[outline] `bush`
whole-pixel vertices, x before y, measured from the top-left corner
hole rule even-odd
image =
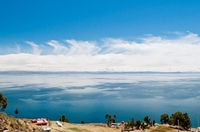
[[[64,114],[61,115],[59,120],[62,122],[68,122],[68,121]]]
[[[0,91],[0,111],[4,111],[7,106],[7,97],[6,99]]]
[[[165,123],[164,124],[168,123],[169,119],[169,118],[168,114],[163,114],[160,116],[160,120],[161,124]]]

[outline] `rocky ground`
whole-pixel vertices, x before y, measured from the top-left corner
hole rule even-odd
[[[34,129],[38,131],[42,131],[41,128],[36,125],[32,123],[31,122],[30,120],[26,119],[21,119],[15,118],[11,116],[8,116],[4,113],[0,113],[0,130],[8,130],[12,131],[25,132],[29,132],[33,130]]]

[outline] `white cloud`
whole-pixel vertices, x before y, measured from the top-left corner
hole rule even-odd
[[[33,54],[36,55],[40,55],[41,51],[38,46],[38,45],[33,42],[31,42],[27,41],[26,43],[32,46],[33,50]]]
[[[20,46],[16,43],[17,50],[16,53],[20,53],[21,51]]]
[[[36,45],[35,43],[27,41],[27,43],[31,45],[33,49],[33,53],[26,53],[0,55],[0,60],[1,64],[0,71],[13,70],[40,71],[162,71],[166,72],[181,71],[200,71],[200,61],[198,58],[200,55],[200,38],[197,34],[191,33],[184,34],[186,35],[181,34],[175,38],[169,38],[158,36],[149,35],[143,38],[142,37],[140,42],[123,40],[124,39],[115,39],[113,38],[105,39],[101,42],[80,41],[74,40],[67,40],[62,43],[58,41],[52,40],[47,43],[47,46]],[[46,52],[44,51],[50,48],[46,47],[48,46],[53,48],[52,52],[47,52],[49,53],[41,56],[41,51]]]
[[[97,45],[96,47],[96,43],[92,42],[84,41],[68,40],[65,41],[70,44],[70,48],[68,53],[66,54],[71,55],[94,55],[99,54],[97,53],[101,50],[100,49]]]
[[[53,47],[53,53],[56,54],[66,54],[66,53],[68,49],[68,48],[63,45],[57,41],[53,40],[51,40],[51,41],[47,43],[49,45]]]

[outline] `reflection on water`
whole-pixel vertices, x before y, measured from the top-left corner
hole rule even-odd
[[[167,113],[170,115],[176,111],[187,112],[191,118],[193,127],[197,127],[197,114],[200,109],[199,98],[200,100],[200,73],[0,73],[0,90],[8,99],[8,105],[5,111],[10,115],[14,115],[14,111],[17,107],[19,111],[18,117],[34,118],[41,117],[46,117],[50,119],[57,120],[61,114],[65,114],[70,122],[80,123],[83,119],[86,122],[106,122],[105,115],[106,113],[115,114],[117,115],[117,121],[128,121],[131,117],[142,120],[145,115],[148,115],[151,119],[155,119],[159,123],[160,114]]]

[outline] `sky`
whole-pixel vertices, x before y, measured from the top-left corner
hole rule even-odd
[[[58,0],[60,1],[52,0],[2,0],[0,3],[0,71],[50,71],[54,72],[69,71],[86,71],[95,72],[99,71],[120,72],[143,72],[147,71],[160,72],[200,72],[200,59],[197,59],[200,55],[200,0]]]

